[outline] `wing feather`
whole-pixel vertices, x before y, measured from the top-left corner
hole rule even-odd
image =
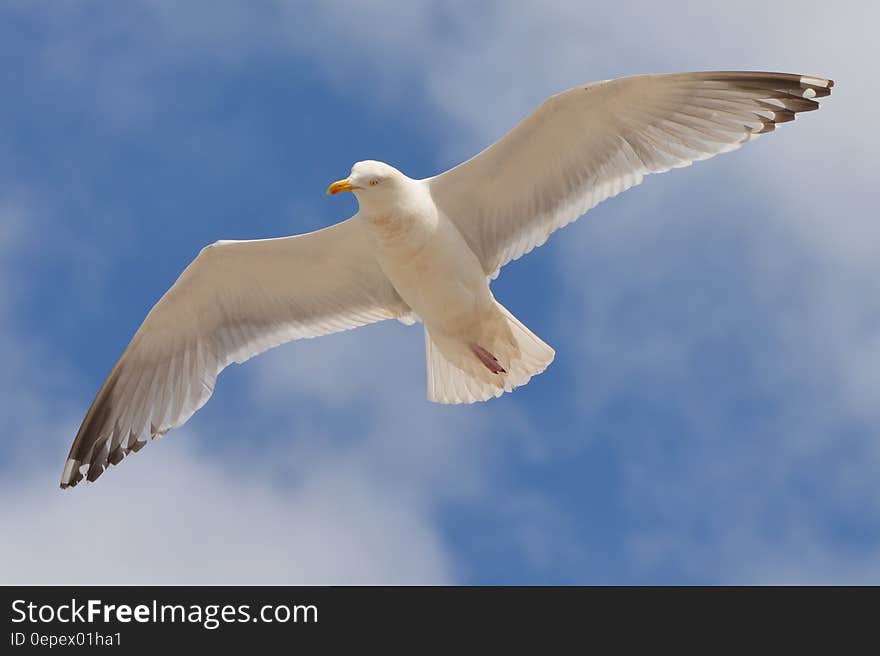
[[[84,475],[92,482],[111,464],[118,464],[126,455],[140,449],[146,441],[184,423],[211,397],[217,375],[231,362],[243,362],[258,353],[289,340],[317,336],[391,318],[405,317],[410,311],[375,262],[359,220],[355,218],[326,229],[299,236],[265,240],[220,242],[205,248],[151,310],[100,389],[75,438],[61,479],[61,488],[77,484]]]
[[[487,275],[495,277],[502,266],[544,243],[553,231],[571,222],[602,201],[640,183],[645,175],[679,168],[736,148],[794,118],[797,113],[819,109],[815,99],[830,95],[833,81],[821,78],[781,73],[749,72],[706,72],[628,77],[578,87],[549,98],[538,109],[497,142],[467,162],[428,180],[434,202],[456,225],[481,261]]]

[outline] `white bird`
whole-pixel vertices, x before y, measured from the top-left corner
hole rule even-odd
[[[288,340],[323,335],[386,319],[424,323],[429,400],[444,403],[483,401],[525,384],[553,361],[554,351],[495,300],[489,285],[502,266],[544,243],[553,231],[573,221],[601,201],[640,183],[645,175],[683,166],[736,148],[803,112],[818,109],[816,98],[829,95],[834,82],[822,78],[763,72],[708,72],[627,77],[580,86],[551,97],[499,141],[465,163],[432,178],[416,180],[377,160],[356,163],[348,178],[331,184],[327,193],[354,192],[360,210],[348,220],[316,232],[283,238],[247,241],[219,241],[203,249],[149,313],[99,391],[74,440],[61,477],[61,488],[76,485],[85,476],[92,482],[109,466],[190,418],[211,396],[217,375],[231,362],[239,363]]]

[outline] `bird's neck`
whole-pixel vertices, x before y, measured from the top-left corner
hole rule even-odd
[[[437,222],[436,209],[433,205],[413,195],[402,202],[379,208],[361,207],[358,214],[364,222],[379,248],[387,253],[402,257],[415,254],[427,244],[436,229]]]

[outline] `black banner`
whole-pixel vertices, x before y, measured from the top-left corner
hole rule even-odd
[[[761,629],[776,633],[789,627],[801,632],[827,625],[833,610],[840,610],[840,590],[830,596],[803,589],[572,588],[362,587],[6,587],[2,589],[6,633],[1,654],[36,650],[97,650],[127,653],[183,648],[216,649],[244,649],[275,646],[321,646],[365,644],[405,644],[408,636],[419,636],[412,649],[416,654],[439,640],[450,642],[479,635],[496,643],[513,642],[527,636],[556,641],[565,637],[579,641],[612,640],[618,649],[648,639],[694,638],[714,626],[727,641]]]

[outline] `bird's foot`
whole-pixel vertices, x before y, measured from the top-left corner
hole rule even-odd
[[[495,374],[506,373],[506,371],[494,355],[478,344],[472,343],[470,347],[472,351],[490,372]]]

